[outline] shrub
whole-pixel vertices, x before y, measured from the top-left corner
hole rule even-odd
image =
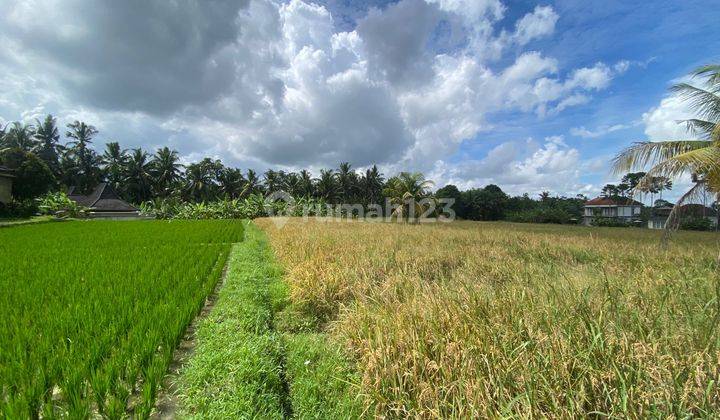
[[[632,225],[622,220],[617,218],[609,217],[594,217],[591,223],[592,226],[601,227],[628,227]]]
[[[571,214],[564,209],[554,208],[538,208],[534,209],[519,211],[508,214],[506,219],[513,222],[534,223],[544,223],[565,224],[576,223]]]
[[[142,214],[154,217],[158,219],[174,219],[193,220],[216,219],[252,219],[274,215],[302,216],[305,208],[309,210],[309,216],[319,215],[324,216],[328,214],[324,200],[299,198],[292,204],[283,201],[267,202],[261,194],[254,194],[244,199],[226,200],[200,203],[184,202],[173,199],[159,199],[145,202],[140,205],[140,210]]]
[[[707,231],[714,230],[714,226],[712,222],[708,218],[698,217],[689,217],[683,219],[680,224],[680,229],[689,230],[703,231]]]
[[[139,208],[142,215],[151,216],[163,220],[172,219],[177,210],[177,206],[181,203],[174,199],[156,199],[151,201],[147,201],[140,204]]]
[[[72,200],[63,192],[56,192],[52,193],[49,193],[38,199],[37,200],[37,206],[40,214],[57,216],[62,217],[78,218],[86,216],[88,211],[86,207],[81,206],[76,202]]]
[[[11,203],[0,203],[0,218],[27,218],[32,216],[37,213],[37,206],[33,200],[24,200],[20,201],[15,201]]]

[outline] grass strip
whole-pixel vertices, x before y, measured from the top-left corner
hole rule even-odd
[[[341,349],[324,334],[314,332],[308,321],[298,318],[297,308],[287,305],[287,285],[282,279],[283,270],[275,262],[264,232],[251,223],[245,228],[245,241],[235,245],[231,253],[224,285],[219,292],[218,299],[210,314],[198,324],[196,349],[180,376],[181,417],[196,418],[357,418],[362,416],[362,405],[350,388],[359,381],[350,361]],[[276,327],[274,318],[282,313]]]
[[[52,216],[35,216],[30,218],[12,218],[8,219],[0,218],[0,228],[21,226],[35,224],[47,223],[57,221],[62,221],[65,219],[59,219]]]
[[[217,303],[208,316],[198,324],[196,350],[181,373],[179,385],[182,417],[197,418],[276,418],[289,417],[291,413],[284,374],[284,352],[282,340],[279,334],[272,329],[273,313],[283,306],[286,293],[281,277],[281,271],[274,265],[264,234],[252,224],[248,224],[244,242],[235,245],[231,253],[224,286],[220,289]]]
[[[340,349],[331,342],[326,334],[314,333],[305,334],[284,334],[286,354],[286,374],[290,389],[290,397],[295,417],[301,419],[360,418],[362,414],[362,402],[356,397],[357,391],[352,389],[354,384],[359,383],[359,379],[349,360]]]

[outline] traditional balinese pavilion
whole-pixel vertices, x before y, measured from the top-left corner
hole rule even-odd
[[[12,188],[14,176],[13,175],[13,171],[3,166],[0,166],[0,203],[6,204],[12,202]]]
[[[70,187],[68,193],[68,197],[82,206],[89,208],[89,217],[94,218],[123,219],[136,219],[142,217],[138,209],[120,198],[113,188],[108,183],[101,183],[88,195],[84,195],[76,192],[76,187]]]

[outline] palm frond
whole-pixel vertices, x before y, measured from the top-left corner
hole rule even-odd
[[[637,142],[632,145],[621,152],[613,159],[613,166],[612,171],[615,175],[634,170],[642,169],[649,164],[660,162],[681,154],[700,149],[712,146],[712,142],[703,140],[672,140],[674,141],[652,142]]]
[[[692,109],[695,111],[699,118],[712,121],[720,121],[720,96],[713,92],[685,83],[680,83],[673,86],[671,90],[687,101]]]
[[[684,174],[691,173],[706,174],[720,172],[720,149],[715,147],[707,147],[693,150],[670,157],[658,163],[649,170],[643,179],[650,179],[658,177],[674,178]]]
[[[683,211],[687,208],[685,205],[702,198],[703,194],[707,192],[705,183],[699,182],[694,185],[691,189],[681,196],[669,214],[665,224],[665,228],[666,232],[663,239],[665,242],[669,238],[670,234],[678,229],[683,215]]]
[[[699,119],[689,119],[685,120],[681,120],[678,122],[686,124],[686,129],[690,135],[699,137],[703,139],[710,139],[713,132],[717,127],[717,123],[712,122]]]
[[[720,124],[716,124],[709,136],[709,140],[713,141],[714,142],[716,147],[720,147]]]
[[[697,68],[692,72],[692,77],[707,77],[707,80],[710,85],[712,89],[718,89],[720,86],[720,64],[707,64],[709,65],[704,65]]]

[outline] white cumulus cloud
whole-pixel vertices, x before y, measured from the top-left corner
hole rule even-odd
[[[63,122],[80,114],[113,136],[113,140],[128,140],[131,146],[169,144],[187,157],[211,154],[230,163],[258,167],[278,166],[287,167],[333,165],[346,160],[358,167],[377,163],[390,170],[432,170],[445,167],[442,177],[504,181],[519,188],[543,185],[552,190],[571,186],[558,184],[558,179],[571,177],[579,152],[556,139],[515,143],[512,147],[526,148],[528,153],[514,157],[508,167],[486,161],[465,163],[454,169],[445,162],[458,151],[461,143],[492,127],[492,113],[506,111],[550,116],[591,101],[594,93],[608,87],[616,75],[628,69],[629,63],[591,63],[588,67],[564,68],[557,59],[540,51],[522,51],[535,39],[551,36],[560,17],[552,6],[539,6],[509,25],[510,32],[498,30],[507,8],[498,0],[404,0],[381,9],[371,9],[352,30],[341,31],[326,7],[303,0],[280,2],[272,0],[224,1],[179,0],[175,2],[114,2],[102,5],[90,0],[33,0],[33,8],[21,0],[7,0],[4,17],[0,17],[0,36],[6,48],[0,59],[1,114],[9,121],[27,110],[57,113]],[[491,153],[488,159],[510,152],[506,146]],[[498,175],[488,174],[486,168],[498,169]]]
[[[687,131],[685,125],[680,123],[681,120],[693,118],[693,114],[686,101],[676,95],[672,95],[662,99],[659,105],[649,110],[643,114],[642,119],[645,126],[645,133],[649,140],[655,141],[684,139],[693,138]]]

